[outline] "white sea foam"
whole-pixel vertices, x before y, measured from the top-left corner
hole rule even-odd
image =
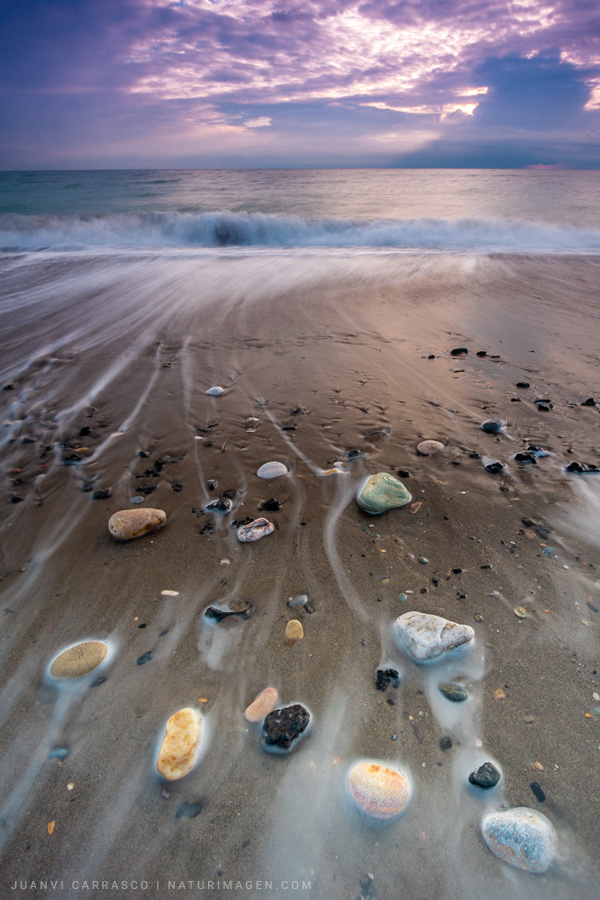
[[[52,250],[80,250],[90,248],[207,248],[240,247],[377,248],[382,249],[538,253],[559,252],[600,254],[600,229],[526,221],[474,218],[446,219],[423,218],[364,221],[353,219],[312,219],[286,215],[221,211],[196,213],[171,211],[140,214],[110,214],[87,217],[30,216],[7,214],[0,217],[0,249],[5,252]]]

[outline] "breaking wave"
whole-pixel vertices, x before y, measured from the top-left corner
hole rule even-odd
[[[227,211],[190,213],[172,211],[141,214],[111,214],[86,218],[74,217],[30,216],[7,214],[0,217],[0,249],[5,252],[107,248],[117,249],[250,247],[277,248],[350,248],[354,247],[408,250],[505,252],[518,253],[600,253],[600,229],[557,226],[533,222],[465,218],[456,220],[428,219],[362,221],[338,219],[304,219],[294,216],[259,214],[235,214]]]

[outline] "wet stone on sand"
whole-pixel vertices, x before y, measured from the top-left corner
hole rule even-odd
[[[62,679],[75,679],[90,673],[100,665],[106,657],[109,647],[102,641],[85,641],[66,650],[54,659],[50,668],[50,674],[53,678]]]
[[[157,530],[165,525],[167,520],[166,514],[163,510],[150,508],[122,510],[113,514],[109,520],[108,526],[109,532],[114,539],[120,541],[127,541]]]
[[[488,789],[493,787],[500,781],[500,773],[496,767],[490,762],[485,762],[476,770],[470,773],[468,779],[470,783],[484,789]]]
[[[494,854],[507,863],[517,868],[536,873],[545,872],[553,862],[558,848],[558,839],[554,827],[548,818],[537,811],[524,807],[519,807],[513,809],[491,813],[485,816],[481,824],[482,833],[485,843]]]
[[[258,469],[257,474],[258,477],[263,479],[268,480],[288,474],[288,469],[283,463],[276,461],[271,461],[264,464]]]
[[[408,781],[398,769],[372,762],[364,762],[353,766],[348,775],[348,785],[350,793],[359,810],[369,817],[380,820],[386,820],[392,818],[402,812],[410,799],[410,789]]]
[[[291,706],[275,709],[267,715],[263,723],[264,743],[267,747],[286,751],[291,749],[306,730],[310,721],[310,714],[307,709],[300,704],[293,704]]]
[[[157,771],[166,779],[172,781],[182,778],[192,769],[195,761],[196,751],[202,732],[202,718],[196,710],[188,707],[179,711],[170,717],[166,725],[165,735],[160,748],[156,765]]]
[[[268,535],[274,531],[274,525],[265,518],[261,517],[241,526],[237,530],[237,537],[240,542],[255,542]]]
[[[288,620],[285,631],[286,640],[293,641],[302,640],[304,636],[304,632],[302,624],[298,619],[293,619],[289,621]]]
[[[438,688],[443,695],[449,700],[456,703],[466,701],[468,698],[468,693],[461,685],[451,682],[439,683]]]
[[[372,515],[377,515],[392,509],[404,506],[412,500],[412,496],[401,481],[390,473],[379,473],[369,477],[358,492],[357,501],[360,507]]]
[[[246,709],[244,713],[246,720],[253,723],[261,722],[276,706],[279,701],[279,696],[277,690],[272,687],[267,687],[262,691]]]
[[[417,451],[420,455],[427,456],[433,455],[443,449],[444,445],[440,441],[427,439],[418,444]]]
[[[395,636],[400,646],[418,663],[440,658],[455,649],[472,641],[475,632],[470,626],[452,622],[442,617],[411,611],[400,616],[396,621],[394,627]]]

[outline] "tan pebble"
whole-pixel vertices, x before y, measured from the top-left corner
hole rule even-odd
[[[506,695],[502,689],[498,688],[499,689],[494,690],[493,695],[494,699],[498,700],[505,699]]]
[[[47,826],[47,830],[49,835],[52,835],[55,827],[55,821],[53,820],[49,822]]]
[[[427,456],[432,455],[438,452],[443,449],[444,445],[440,442],[436,440],[427,439],[418,444],[417,449],[419,454]]]
[[[350,771],[348,777],[348,784],[351,796],[361,811],[373,818],[382,820],[390,818],[398,814],[405,808],[410,796],[410,787],[405,777],[396,769],[383,765],[365,762],[355,765]]]
[[[220,565],[222,566],[226,566],[230,565],[231,562],[229,558],[224,558],[220,560]]]
[[[279,696],[277,690],[272,687],[266,687],[245,710],[244,715],[247,721],[255,723],[261,722],[277,705],[279,701]]]
[[[287,639],[292,641],[304,639],[304,632],[302,624],[299,620],[294,619],[287,622],[285,633]]]
[[[67,786],[67,790],[70,791],[74,789],[74,783],[68,783]]]
[[[535,768],[539,771],[544,771],[544,766],[538,761],[537,760],[534,764]]]
[[[109,532],[114,539],[121,541],[131,540],[158,529],[166,524],[167,516],[163,510],[148,508],[123,510],[113,514],[109,520],[108,526]]]
[[[161,591],[161,595],[164,596],[168,596],[172,597],[180,595],[178,591],[170,590],[165,589]]]
[[[51,663],[50,674],[53,678],[72,679],[88,674],[100,665],[107,655],[108,647],[103,641],[87,641],[78,644],[64,651]]]
[[[172,715],[167,722],[165,735],[159,751],[156,767],[159,773],[170,782],[182,778],[192,769],[195,759],[196,751],[202,730],[202,720],[200,714],[192,708],[185,708]]]

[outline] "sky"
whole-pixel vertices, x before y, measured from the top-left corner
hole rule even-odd
[[[513,3],[490,0],[161,0],[0,0],[0,169],[178,168],[231,167],[531,167],[600,168],[600,9],[598,0],[519,0]]]

